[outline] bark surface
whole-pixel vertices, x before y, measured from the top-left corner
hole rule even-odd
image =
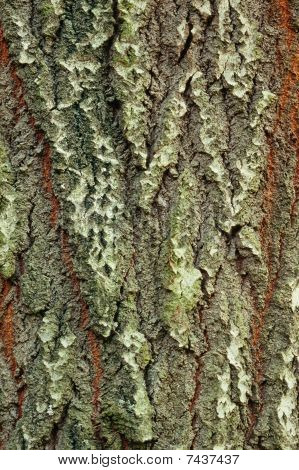
[[[2,449],[299,449],[298,399],[299,291],[298,256],[299,125],[298,81],[299,75],[298,0],[0,0],[0,392],[0,441]]]

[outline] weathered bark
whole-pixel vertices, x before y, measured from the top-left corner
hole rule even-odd
[[[0,268],[1,272],[0,437],[2,448],[33,449],[210,448],[298,449],[298,345],[299,341],[298,212],[299,165],[298,158],[298,77],[299,73],[298,0],[0,0],[0,98],[1,102],[0,143]]]

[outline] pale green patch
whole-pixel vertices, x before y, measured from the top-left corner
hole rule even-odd
[[[123,333],[120,337],[119,340],[123,343],[127,350],[123,356],[126,362],[132,367],[134,371],[138,371],[141,368],[145,367],[149,361],[151,357],[148,344],[143,334],[128,327]],[[142,361],[139,360],[142,359]]]
[[[94,17],[92,22],[93,30],[88,37],[90,43],[92,48],[96,49],[100,47],[110,38],[113,33],[114,27],[112,19],[112,2],[106,2],[105,6],[97,2],[95,7],[91,10]],[[85,9],[90,8],[90,5],[86,5]]]
[[[228,325],[229,323],[230,314],[229,303],[226,293],[224,291],[220,291],[219,294],[220,299],[219,306],[219,314],[220,318],[224,324],[224,325]]]
[[[229,34],[228,34],[231,30],[231,24],[229,14],[229,0],[220,0],[219,3],[218,7],[218,11],[219,25],[218,24],[219,31],[219,35],[222,41],[227,41],[229,38]]]
[[[0,272],[6,279],[12,276],[15,270],[15,255],[17,242],[16,238],[17,216],[17,204],[16,206],[17,193],[14,187],[13,174],[6,148],[0,140]]]
[[[53,87],[50,85],[53,85],[53,79],[48,67],[49,66],[45,63],[40,64],[38,76],[36,77],[34,81],[37,86],[37,88],[39,95],[43,100],[48,110],[49,109],[53,109],[55,106],[55,100],[53,91]]]
[[[211,14],[211,4],[209,0],[192,0],[192,6],[198,10],[203,17],[209,17]]]
[[[89,163],[81,171],[73,167],[72,162],[74,156],[68,145],[67,132],[67,122],[63,118],[63,111],[52,111],[53,134],[51,136],[54,142],[55,149],[62,157],[54,167],[66,170],[74,182],[65,199],[73,204],[69,216],[72,222],[72,231],[79,236],[86,238],[88,245],[88,252],[87,263],[93,271],[92,282],[94,283],[93,288],[100,295],[95,295],[93,310],[97,318],[97,322],[104,336],[109,336],[111,329],[115,326],[113,320],[122,281],[130,255],[130,250],[126,249],[129,236],[124,239],[123,233],[128,224],[124,221],[125,209],[123,203],[123,187],[121,162],[115,151],[111,137],[106,135],[94,111],[96,105],[95,98],[88,97],[80,103],[80,107],[88,120],[92,131],[93,157],[97,163],[97,173]],[[86,205],[87,197],[90,204]]]
[[[282,432],[282,448],[287,449],[296,449],[298,445],[299,419],[297,407],[298,407],[298,377],[299,355],[299,316],[293,303],[292,305],[294,314],[292,323],[290,326],[290,346],[281,352],[282,358],[282,365],[280,371],[280,378],[285,384],[284,389],[277,409],[277,413]],[[296,290],[297,288],[297,278],[288,283],[290,287]]]
[[[135,320],[131,317],[123,332],[119,337],[119,340],[124,346],[123,358],[125,362],[129,367],[130,371],[130,378],[133,382],[136,390],[134,394],[134,406],[133,411],[136,417],[133,431],[136,436],[136,440],[143,442],[151,440],[153,436],[152,429],[152,422],[153,410],[148,397],[142,370],[147,364],[151,357],[148,343],[143,334],[136,329],[137,325]]]
[[[74,205],[74,210],[71,215],[73,222],[74,231],[79,235],[84,236],[89,239],[88,263],[94,272],[94,279],[98,291],[104,293],[100,297],[96,296],[95,301],[99,323],[102,327],[102,335],[109,335],[113,325],[109,319],[113,319],[115,307],[112,306],[112,302],[118,299],[122,275],[122,256],[124,252],[121,228],[118,223],[124,212],[123,204],[120,198],[119,177],[119,163],[114,157],[114,153],[108,141],[103,138],[98,144],[98,150],[95,157],[102,162],[110,165],[109,173],[106,173],[105,165],[103,164],[97,179],[97,184],[93,185],[93,175],[89,170],[85,170],[77,180],[77,184],[68,198]],[[89,193],[88,183],[92,184],[94,188],[90,206],[86,210],[85,201]],[[97,222],[96,214],[101,217],[102,223]],[[104,239],[105,245],[100,242],[100,236]],[[111,270],[107,275],[106,266]],[[105,197],[106,204],[102,204]]]
[[[84,203],[88,192],[88,184],[90,180],[91,175],[86,172],[80,174],[78,171],[79,174],[78,183],[70,193],[66,200],[72,202],[74,208],[74,212],[72,214],[72,219],[75,223],[76,231],[81,234],[85,238],[87,238],[89,233],[90,229],[88,222],[89,217]]]
[[[249,249],[254,255],[260,258],[262,258],[262,253],[260,241],[258,236],[255,230],[254,230],[249,226],[244,226],[240,231],[239,235],[242,246]]]
[[[67,348],[73,344],[76,339],[76,336],[71,332],[67,335],[65,335],[60,338],[60,341],[63,347],[66,348]]]
[[[201,273],[194,265],[193,257],[192,240],[195,235],[194,231],[194,227],[190,226],[190,221],[192,220],[191,213],[195,209],[193,205],[196,201],[196,182],[193,175],[189,169],[186,169],[180,178],[177,202],[172,212],[171,221],[171,226],[169,239],[164,246],[167,263],[163,277],[163,283],[166,290],[166,295],[163,304],[162,318],[169,328],[170,335],[178,341],[180,347],[187,347],[190,341],[192,342],[191,326],[189,315],[201,296],[200,280],[202,276]]]
[[[260,98],[257,102],[255,109],[256,116],[251,120],[250,125],[253,128],[255,128],[261,124],[261,117],[264,113],[267,108],[277,100],[277,95],[274,94],[268,90],[264,90],[262,91],[262,95]]]
[[[231,85],[233,94],[241,99],[248,100],[247,95],[253,86],[253,79],[255,72],[254,63],[260,59],[262,51],[260,45],[262,37],[258,30],[258,23],[247,16],[246,5],[240,0],[220,0],[219,5],[219,35],[223,46],[219,49],[218,68],[218,79],[222,74],[228,84]],[[240,34],[241,34],[238,47],[231,41],[230,34],[233,28],[230,16],[230,9],[234,9],[238,16],[240,24]]]
[[[28,23],[22,17],[18,9],[18,13],[13,13],[11,17],[12,22],[14,23],[17,29],[17,32],[19,39],[20,37],[19,44],[21,47],[19,53],[19,62],[22,64],[26,64],[31,65],[37,59],[33,53],[34,51],[32,47],[33,39],[32,35],[30,31]]]
[[[203,245],[201,250],[200,263],[200,269],[205,271],[209,276],[206,280],[205,286],[206,290],[210,295],[214,293],[215,289],[215,279],[218,271],[223,261],[224,254],[223,249],[221,238],[219,232],[215,226],[215,222],[210,216],[209,220],[210,224],[203,233],[202,236]],[[222,308],[225,304],[226,299],[224,297],[220,304],[220,310],[221,316],[223,312],[223,318],[227,318],[225,307]]]
[[[63,14],[64,11],[63,6],[64,3],[63,0],[50,0],[50,2],[53,7],[55,15],[59,16],[59,15]]]
[[[128,246],[130,240],[129,227],[125,219],[125,209],[123,203],[124,186],[120,153],[114,149],[113,137],[109,135],[109,130],[103,129],[102,116],[98,111],[100,97],[96,93],[88,94],[83,98],[84,90],[99,89],[99,85],[103,63],[100,59],[101,48],[114,34],[114,24],[112,2],[96,2],[93,6],[84,0],[79,6],[82,10],[82,18],[88,18],[91,22],[91,28],[77,39],[72,36],[72,25],[66,21],[64,26],[69,29],[69,39],[73,47],[68,49],[64,42],[60,42],[56,52],[56,60],[61,72],[65,72],[65,83],[58,88],[57,102],[54,107],[50,93],[53,87],[47,78],[48,74],[46,66],[41,58],[41,73],[36,79],[40,96],[49,111],[49,120],[47,120],[47,133],[53,149],[53,173],[63,175],[53,179],[60,191],[61,213],[63,213],[65,201],[71,209],[67,209],[66,217],[68,221],[70,235],[84,238],[88,255],[85,264],[74,256],[74,268],[80,274],[80,268],[93,270],[87,282],[92,283],[92,290],[95,294],[93,304],[90,308],[91,318],[96,318],[96,323],[103,335],[108,336],[115,325],[113,321],[122,281],[128,267],[128,261],[131,257],[131,252]],[[88,122],[86,129],[91,133],[86,140],[90,146],[92,154],[85,155],[79,151],[77,155],[76,145],[79,140],[75,134],[73,146],[73,117],[74,105],[78,105],[84,120]],[[51,8],[53,13],[45,21],[49,24],[61,15],[62,4],[58,0]],[[128,6],[128,2],[118,2],[118,7],[121,12]],[[140,1],[135,7],[140,10]],[[48,1],[44,1],[44,7],[48,6]]]
[[[295,312],[299,306],[299,278],[296,278],[289,283],[289,284],[292,289],[291,296],[291,307],[293,312],[295,313]]]
[[[62,170],[66,170],[67,168],[71,168],[71,161],[74,157],[74,153],[70,150],[67,137],[68,137],[67,130],[68,123],[65,114],[61,111],[55,109],[51,112],[50,117],[50,122],[51,126],[49,130],[49,135],[53,144],[54,149],[59,157],[59,164],[56,163],[56,168]]]
[[[139,30],[143,24],[144,16],[148,2],[136,0],[119,0],[118,3],[120,30],[115,42],[112,64],[118,76],[116,89],[118,98],[122,101],[122,109],[123,127],[127,138],[132,144],[133,150],[139,164],[144,167],[146,162],[147,152],[145,140],[147,110],[145,105],[148,101],[145,94],[145,89],[149,86],[150,80],[150,75],[147,70],[147,63],[148,59],[144,47],[141,43],[139,35]]]
[[[240,183],[240,189],[235,192],[233,199],[233,210],[235,219],[241,221],[244,216],[243,214],[244,210],[248,211],[248,197],[257,192],[260,186],[262,175],[264,156],[265,150],[264,121],[268,113],[268,107],[276,100],[276,96],[267,90],[263,90],[262,95],[257,101],[252,113],[250,120],[250,124],[252,131],[251,145],[246,148],[244,159],[236,161],[236,166],[240,174],[239,185]],[[256,241],[254,243],[256,250],[254,251],[259,251]],[[248,215],[246,222],[249,221]],[[249,238],[253,238],[251,234]]]
[[[48,343],[53,341],[57,335],[59,330],[58,324],[56,316],[52,315],[49,316],[47,315],[43,317],[42,324],[38,332],[39,337],[43,343]]]
[[[231,340],[230,344],[227,349],[227,356],[230,363],[237,369],[238,373],[238,386],[240,393],[240,399],[241,403],[246,403],[247,399],[247,395],[250,395],[251,391],[251,378],[247,375],[244,362],[244,358],[242,354],[242,349],[246,347],[245,341],[247,340],[246,336],[244,337],[238,327],[231,320],[231,327],[230,331],[231,335]]]
[[[69,328],[66,333],[59,338],[60,346],[56,349],[55,343],[59,334],[59,321],[57,317],[53,312],[49,310],[42,319],[42,323],[38,331],[38,335],[42,343],[42,361],[45,367],[49,381],[48,386],[49,397],[47,409],[47,413],[54,408],[61,406],[65,397],[68,397],[70,393],[70,387],[71,373],[75,358],[73,347],[76,337]],[[52,353],[55,348],[55,355]]]
[[[182,40],[185,41],[188,34],[187,21],[184,19],[177,28],[177,30]]]
[[[222,374],[219,374],[217,377],[219,381],[220,392],[218,396],[217,403],[217,413],[219,418],[222,419],[227,418],[235,408],[237,406],[231,401],[230,394],[231,386],[231,382],[229,366],[226,365]]]
[[[237,374],[236,382],[240,403],[246,405],[248,397],[251,393],[252,379],[250,369],[250,330],[251,320],[248,311],[247,299],[242,291],[240,282],[236,272],[232,265],[228,265],[223,268],[224,272],[223,281],[226,283],[221,285],[219,296],[219,314],[221,319],[225,326],[229,328],[229,340],[226,347],[227,367],[223,373],[218,376],[220,384],[221,393],[218,399],[217,413],[219,417],[224,418],[228,416],[236,407],[231,398],[232,393],[231,389],[232,385],[231,380],[231,369],[235,367]]]
[[[55,359],[52,359],[51,354],[51,348],[49,345],[49,350],[44,352],[44,356],[43,363],[46,369],[49,379],[49,396],[51,400],[48,407],[48,412],[57,407],[61,406],[65,397],[70,396],[71,390],[70,386],[71,376],[71,371],[74,364],[74,354],[71,347],[74,341],[70,341],[66,340],[62,346],[62,347],[57,350],[55,355]]]
[[[152,427],[151,423],[153,412],[145,387],[143,378],[141,382],[140,380],[140,385],[137,389],[134,395],[135,405],[134,411],[137,417],[141,422],[138,429],[138,435],[141,436],[141,442],[149,441],[153,438]]]
[[[298,399],[297,382],[298,378],[295,365],[294,364],[294,359],[298,361],[299,356],[298,353],[298,342],[295,344],[295,334],[291,334],[294,341],[291,347],[290,347],[282,353],[284,367],[281,371],[280,378],[287,384],[287,389],[281,397],[280,402],[277,408],[277,413],[280,424],[282,428],[283,436],[283,448],[287,449],[290,448],[296,448],[299,425],[298,413],[296,413],[297,407],[297,397]],[[297,341],[299,339],[297,330]]]
[[[45,412],[47,408],[47,404],[43,402],[41,403],[37,402],[36,405],[36,409],[38,413],[43,413]]]
[[[224,230],[229,231],[233,223],[233,209],[231,201],[231,193],[232,187],[228,170],[224,164],[222,155],[227,149],[227,140],[225,134],[225,127],[219,126],[219,122],[221,122],[225,119],[221,113],[221,109],[217,100],[213,100],[207,91],[206,79],[200,70],[193,74],[191,83],[192,85],[192,99],[197,104],[202,121],[199,132],[204,152],[205,152],[212,158],[208,165],[206,174],[210,180],[215,181],[223,195],[225,206],[226,216],[221,224]],[[220,90],[219,85],[215,85],[213,92]]]
[[[68,86],[65,87],[63,95],[60,100],[58,105],[58,109],[68,108],[80,100],[83,90],[87,88],[88,84],[92,83],[93,77],[100,68],[100,64],[93,55],[79,51],[72,54],[72,55],[60,60],[60,65],[68,71],[66,75],[68,82]],[[80,47],[81,51],[83,47],[82,43]]]
[[[162,179],[164,171],[178,162],[179,148],[179,137],[181,134],[181,127],[180,123],[181,119],[185,114],[187,110],[186,104],[181,94],[180,89],[171,95],[164,107],[162,128],[160,140],[156,144],[156,150],[153,156],[148,169],[143,174],[140,180],[141,190],[140,204],[145,210],[149,207],[156,194]],[[180,82],[179,88],[183,90],[190,75]]]

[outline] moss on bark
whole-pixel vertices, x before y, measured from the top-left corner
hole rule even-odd
[[[298,96],[299,44],[297,32],[298,1],[292,0],[259,1],[223,0],[25,0],[0,1],[0,185],[0,441],[3,449],[109,449],[132,448],[157,449],[299,449],[298,397],[299,290],[298,263]]]

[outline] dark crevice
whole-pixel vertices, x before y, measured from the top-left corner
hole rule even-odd
[[[180,64],[187,54],[189,49],[190,49],[191,43],[192,45],[193,35],[192,30],[193,26],[191,22],[188,23],[189,32],[183,48],[180,53],[178,61],[178,64]]]
[[[49,441],[50,443],[48,449],[55,450],[57,447],[59,435],[59,433],[63,427],[65,423],[67,418],[70,405],[70,402],[65,405],[61,414],[60,417],[59,421],[55,422],[52,429],[51,436]]]

